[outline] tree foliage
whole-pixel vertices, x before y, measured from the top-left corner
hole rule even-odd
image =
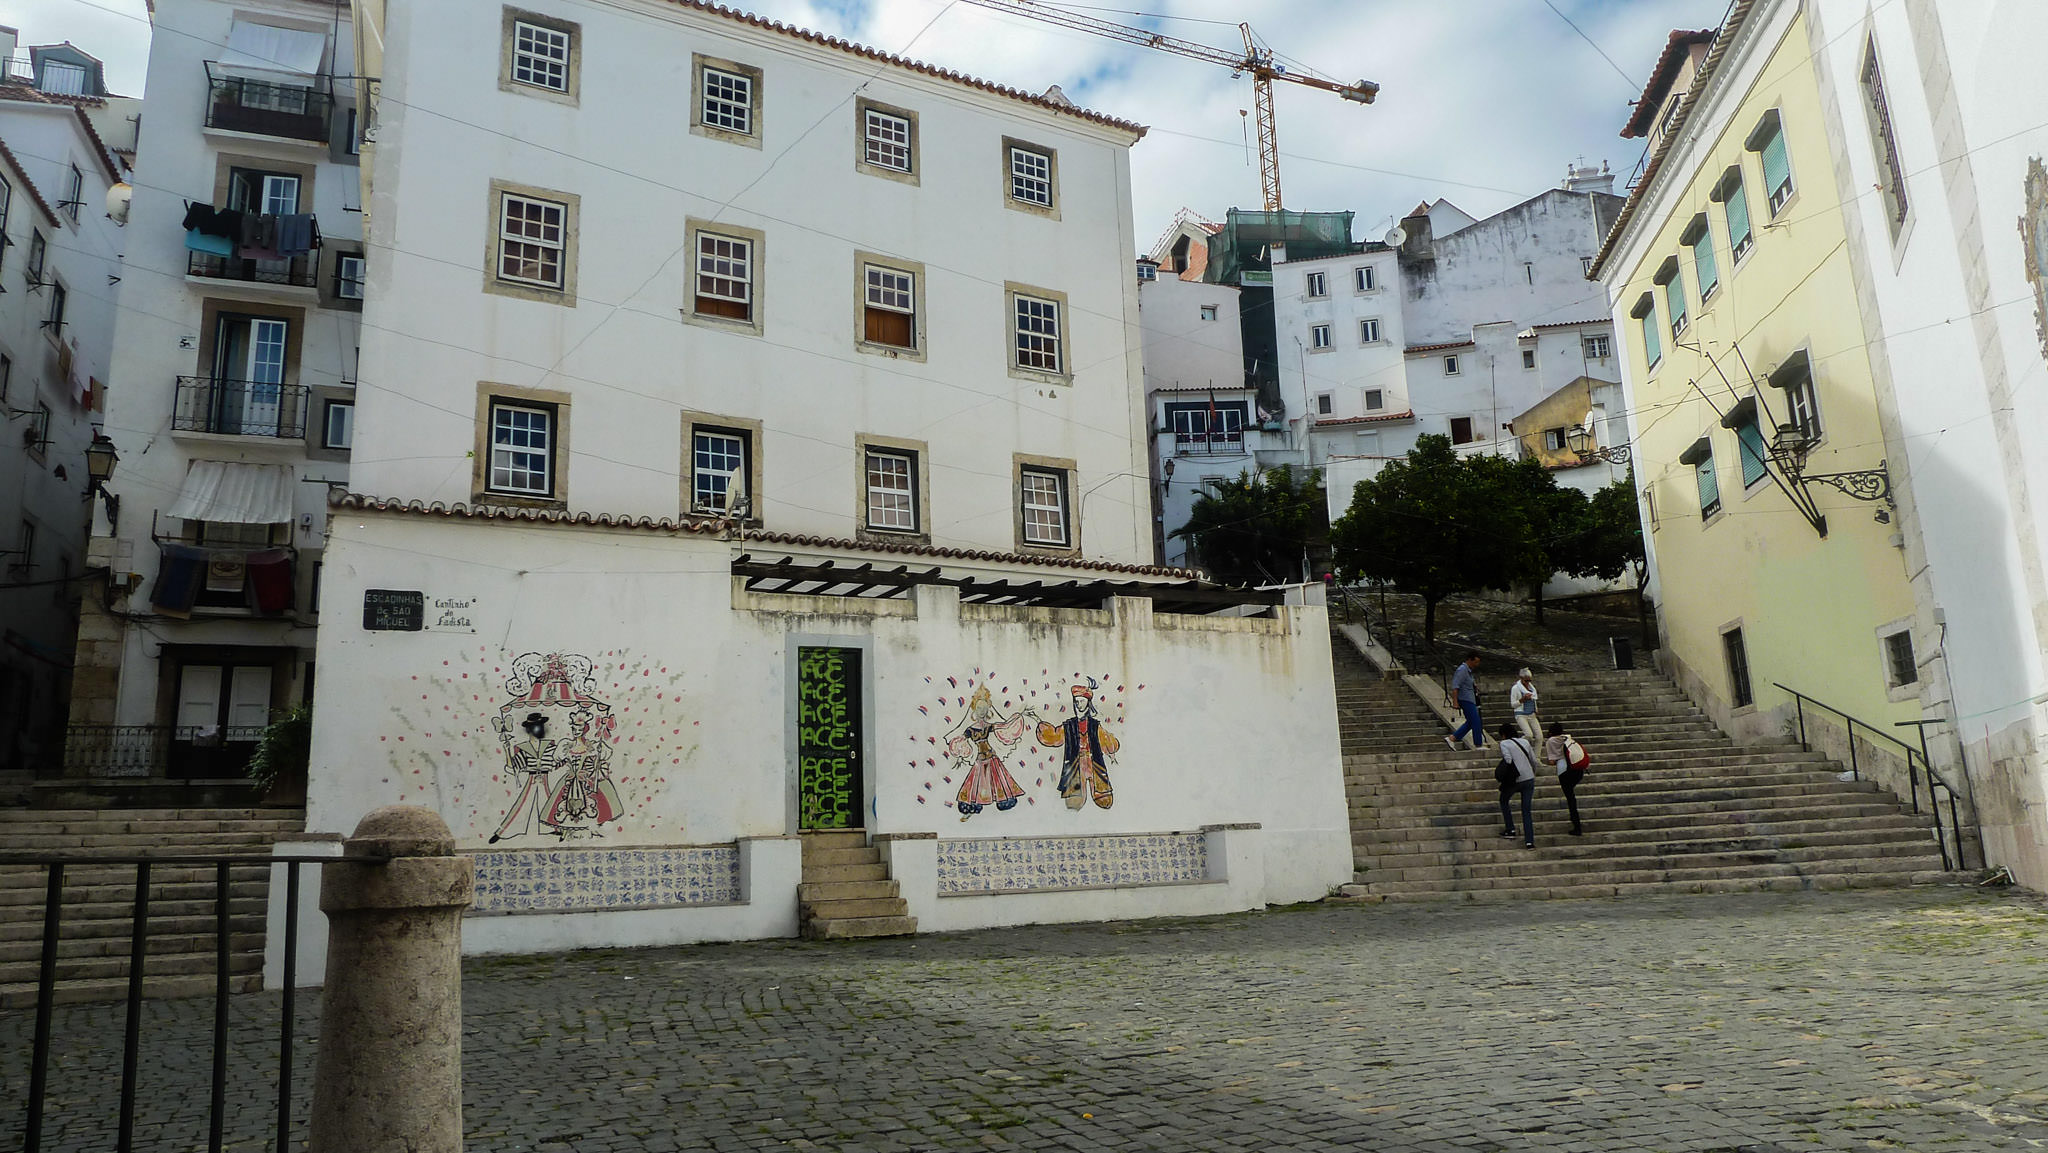
[[[1459,455],[1445,436],[1423,436],[1403,460],[1391,462],[1376,476],[1357,484],[1350,509],[1332,527],[1331,540],[1338,566],[1345,575],[1386,581],[1425,600],[1425,636],[1433,642],[1436,605],[1451,595],[1485,589],[1539,588],[1557,571],[1580,575],[1606,575],[1588,567],[1589,542],[1598,524],[1600,546],[1612,550],[1619,538],[1611,497],[1598,513],[1582,493],[1558,486],[1553,476],[1534,459],[1513,460],[1492,454]],[[1632,490],[1625,511],[1633,516]]]
[[[1186,524],[1171,534],[1187,542],[1198,555],[1202,566],[1215,578],[1232,584],[1255,584],[1281,580],[1306,579],[1305,557],[1325,551],[1329,530],[1324,489],[1319,472],[1311,471],[1302,484],[1290,468],[1283,466],[1255,475],[1248,472],[1217,483],[1197,498]]]

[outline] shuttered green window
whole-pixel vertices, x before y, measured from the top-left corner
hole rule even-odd
[[[1742,478],[1745,489],[1763,479],[1767,475],[1766,460],[1767,451],[1763,435],[1756,421],[1752,420],[1738,426],[1735,430],[1738,438]]]
[[[1703,302],[1712,295],[1718,285],[1718,275],[1710,237],[1703,231],[1693,245],[1693,254],[1697,279],[1701,296]]]
[[[1644,348],[1645,364],[1653,366],[1662,359],[1654,307],[1649,310],[1640,314],[1640,319]]]
[[[1732,171],[1722,188],[1722,192],[1732,259],[1740,259],[1750,246],[1752,239],[1752,229],[1744,191],[1739,172]]]
[[[1685,331],[1688,319],[1686,297],[1682,277],[1675,275],[1665,283],[1667,305],[1674,341]]]
[[[1712,457],[1708,456],[1695,465],[1702,518],[1711,517],[1720,507],[1717,478]]]
[[[1784,135],[1780,127],[1773,125],[1760,148],[1767,196],[1771,212],[1774,217],[1791,194],[1792,186]]]

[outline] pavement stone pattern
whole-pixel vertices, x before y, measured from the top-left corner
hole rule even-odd
[[[1374,1153],[1783,1153],[1793,1151],[2048,1149],[2048,904],[2035,894],[1944,888],[1472,905],[1309,906],[1227,917],[1030,928],[854,942],[785,941],[474,960],[465,967],[465,1121],[471,1153],[613,1153],[680,1150],[1365,1150]],[[145,1023],[138,1150],[204,1148],[211,1003],[200,999],[149,1003]],[[109,1150],[118,1092],[121,1005],[59,1007],[49,1149]],[[236,997],[229,1149],[270,1150],[278,995]],[[31,1012],[0,1013],[0,1148],[19,1148]],[[317,999],[302,996],[295,1091],[302,1123],[317,1026]]]

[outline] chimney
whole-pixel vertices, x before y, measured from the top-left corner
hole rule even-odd
[[[1566,190],[1581,193],[1600,193],[1612,195],[1614,179],[1605,160],[1597,170],[1590,165],[1574,161],[1568,168],[1568,174],[1561,186]]]

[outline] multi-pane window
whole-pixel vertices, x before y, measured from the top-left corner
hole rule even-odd
[[[916,299],[914,273],[907,271],[868,263],[864,268],[864,339],[870,343],[908,349],[916,347],[915,323]]]
[[[555,429],[555,411],[553,407],[493,402],[490,408],[491,436],[488,487],[491,491],[523,496],[548,497],[554,495]]]
[[[1734,707],[1741,708],[1753,704],[1754,700],[1744,638],[1741,629],[1737,628],[1723,634],[1724,650],[1729,672],[1732,703]]]
[[[1354,269],[1354,280],[1355,290],[1359,292],[1368,292],[1373,291],[1377,288],[1376,275],[1376,269],[1371,266],[1362,266]]]
[[[753,320],[753,242],[747,239],[708,232],[698,232],[695,273],[695,313],[702,315],[747,321]]]
[[[1543,436],[1543,446],[1546,451],[1563,451],[1567,446],[1567,430],[1563,428],[1544,429]]]
[[[1908,204],[1905,177],[1896,140],[1896,135],[1883,84],[1874,39],[1866,43],[1866,57],[1861,79],[1866,111],[1877,159],[1884,177],[1880,185],[1887,211],[1887,218],[1894,231],[1906,219]]]
[[[748,438],[744,432],[726,429],[698,427],[692,431],[692,509],[701,512],[724,512],[731,505],[736,508],[746,499]]]
[[[27,257],[26,278],[31,285],[40,284],[44,273],[47,251],[47,242],[42,232],[36,229],[31,234]]]
[[[1449,419],[1450,438],[1454,444],[1471,443],[1477,439],[1474,432],[1473,421],[1471,417],[1454,417]]]
[[[1721,502],[1718,487],[1718,479],[1711,450],[1709,446],[1703,454],[1694,454],[1696,458],[1690,462],[1695,470],[1701,515],[1703,519],[1711,517],[1720,510]]]
[[[885,531],[915,532],[918,528],[915,455],[907,452],[868,450],[865,462],[866,488],[866,522],[868,528]]]
[[[1379,318],[1369,318],[1360,320],[1359,336],[1360,342],[1366,344],[1378,343],[1381,338],[1381,328]]]
[[[1316,399],[1318,415],[1332,415],[1334,410],[1334,401],[1333,394],[1323,393],[1318,395]]]
[[[1365,389],[1364,394],[1364,400],[1365,408],[1369,411],[1376,411],[1384,408],[1384,391],[1380,389]]]
[[[53,282],[48,286],[49,296],[48,308],[43,326],[51,335],[60,337],[65,318],[67,299],[67,292],[64,284]]]
[[[1792,195],[1793,187],[1786,144],[1781,120],[1774,110],[1768,114],[1750,138],[1749,147],[1760,154],[1764,178],[1764,187],[1771,215],[1775,217]]]
[[[1740,167],[1729,168],[1713,197],[1723,204],[1732,261],[1739,261],[1750,248],[1753,240],[1752,229]]]
[[[1675,341],[1684,333],[1688,325],[1687,299],[1683,280],[1678,271],[1676,257],[1667,260],[1666,271],[1660,275],[1665,295],[1671,333]]]
[[[568,31],[515,20],[512,65],[512,77],[515,81],[558,92],[568,92],[572,39]]]
[[[1200,452],[1214,450],[1217,446],[1233,450],[1242,444],[1245,411],[1242,404],[1232,404],[1220,406],[1188,405],[1173,405],[1168,407],[1167,415],[1175,436],[1176,449]]]
[[[1443,373],[1448,376],[1459,375],[1461,371],[1460,358],[1456,355],[1448,355],[1443,358]]]
[[[38,400],[31,412],[26,432],[26,438],[30,451],[39,455],[44,451],[50,442],[50,430],[52,418],[52,411],[45,402]]]
[[[1918,680],[1916,657],[1910,631],[1903,630],[1884,636],[1883,641],[1889,686],[1894,688],[1916,684]]]
[[[59,206],[75,225],[79,220],[83,197],[84,175],[76,164],[70,166],[67,178],[66,194]]]
[[[911,123],[908,118],[868,107],[863,115],[864,157],[868,164],[904,173],[912,171]]]
[[[1218,319],[1218,305],[1208,304],[1210,305],[1201,305],[1199,311],[1200,319],[1204,321],[1214,321]]]
[[[747,75],[705,66],[702,70],[701,119],[706,126],[750,136],[753,131],[751,117],[754,79]]]
[[[509,193],[501,194],[500,247],[497,274],[501,280],[558,289],[565,286],[566,207],[563,203]]]
[[[1021,496],[1022,538],[1028,544],[1055,546],[1067,546],[1069,537],[1065,472],[1025,467],[1021,472]]]
[[[363,285],[365,270],[365,261],[362,256],[345,254],[337,257],[335,269],[335,294],[339,299],[362,300],[364,296]]]
[[[1048,208],[1053,206],[1052,161],[1050,154],[1014,145],[1009,148],[1010,195],[1012,199],[1025,204]]]
[[[1311,344],[1314,349],[1327,349],[1332,345],[1331,326],[1327,324],[1319,324],[1311,326]]]
[[[1525,370],[1535,369],[1537,365],[1537,357],[1536,350],[1532,348],[1523,348],[1521,352],[1522,365]]]
[[[1603,360],[1611,356],[1611,342],[1609,337],[1605,335],[1583,337],[1584,354],[1588,359]]]
[[[1305,274],[1305,281],[1306,295],[1312,298],[1319,298],[1328,296],[1326,274],[1320,270]]]
[[[1770,383],[1783,391],[1787,410],[1787,422],[1801,441],[1809,445],[1819,440],[1823,431],[1817,398],[1812,377],[1811,362],[1804,352],[1795,354],[1770,375]]]
[[[1015,298],[1014,331],[1015,365],[1019,368],[1054,373],[1063,373],[1063,356],[1060,305],[1055,301],[1017,294]]]
[[[1718,284],[1718,273],[1705,213],[1696,215],[1681,235],[1681,244],[1690,247],[1692,251],[1692,261],[1703,306],[1716,292]]]
[[[322,447],[330,449],[349,449],[352,445],[353,415],[354,402],[341,400],[330,400],[325,403],[323,418]]]

